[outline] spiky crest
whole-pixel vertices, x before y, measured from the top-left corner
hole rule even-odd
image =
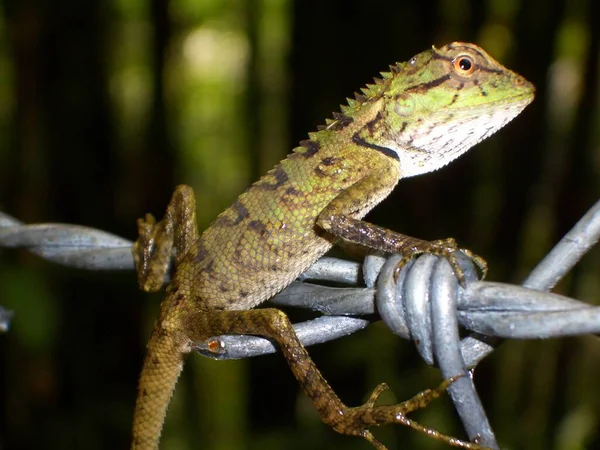
[[[381,77],[375,77],[373,83],[361,88],[361,93],[355,93],[353,98],[346,98],[347,104],[340,106],[340,112],[336,112],[332,113],[333,119],[329,118],[325,120],[325,125],[317,125],[317,131],[321,131],[340,126],[344,126],[349,123],[363,104],[375,98],[379,97],[388,86],[391,78],[400,73],[405,63],[397,63],[389,66],[389,72],[380,72]],[[317,133],[309,133],[310,140],[316,138]]]

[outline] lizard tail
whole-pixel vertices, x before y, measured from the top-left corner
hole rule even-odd
[[[167,408],[178,378],[183,366],[184,355],[190,350],[185,348],[184,340],[179,339],[157,326],[154,331],[147,347],[147,353],[139,381],[138,392],[133,422],[133,429],[132,450],[157,450]]]

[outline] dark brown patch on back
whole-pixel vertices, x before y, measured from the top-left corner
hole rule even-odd
[[[248,223],[248,229],[252,230],[257,232],[261,237],[265,235],[267,231],[267,229],[264,223],[259,220],[253,220]]]
[[[281,186],[287,182],[289,178],[287,173],[285,171],[282,166],[278,166],[275,170],[274,173],[277,183],[277,187]]]
[[[318,177],[336,176],[342,173],[343,162],[343,158],[328,156],[321,159],[319,163],[314,169],[314,172]]]
[[[275,182],[271,183],[263,181],[256,184],[255,187],[267,190],[275,190],[286,183],[289,178],[287,174],[281,165],[277,165],[268,175],[269,175],[275,178]]]
[[[291,186],[287,188],[284,193],[285,196],[297,196],[301,194],[301,192],[292,186]]]
[[[314,168],[314,172],[317,176],[322,178],[323,177],[327,176],[327,174],[325,173],[320,165],[318,165]]]
[[[238,199],[232,205],[229,210],[228,210],[223,213],[215,220],[214,225],[216,227],[231,227],[240,224],[241,222],[249,217],[249,213],[247,209]],[[230,218],[231,212],[234,212],[238,216],[234,219]]]
[[[312,157],[314,155],[320,150],[320,146],[319,142],[311,140],[304,140],[300,142],[300,145],[307,149],[303,152],[301,152],[295,153],[301,157],[306,158]]]
[[[250,216],[248,211],[246,207],[238,200],[232,205],[232,209],[238,214],[238,216],[233,223],[233,225],[236,225],[242,222],[242,221]]]
[[[292,210],[298,208],[298,198],[303,193],[291,185],[290,187],[286,188],[283,195],[281,197],[281,201],[282,205]]]
[[[206,249],[202,244],[201,241],[199,244],[198,242],[197,249],[196,260],[199,262],[203,261],[208,255],[208,253]]]
[[[337,123],[336,123],[330,127],[331,130],[335,130],[338,131],[343,129],[354,122],[354,119],[350,117],[338,112],[333,112],[333,116]]]

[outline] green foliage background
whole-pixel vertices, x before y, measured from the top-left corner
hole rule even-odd
[[[176,183],[192,184],[197,194],[200,226],[204,227],[251,182],[280,159],[344,101],[390,63],[405,60],[429,46],[457,40],[477,42],[507,66],[523,74],[539,87],[536,102],[516,121],[445,170],[406,182],[369,217],[374,222],[428,240],[450,236],[488,259],[491,280],[519,282],[554,243],[598,198],[600,162],[599,90],[600,4],[597,0],[295,0],[91,0],[81,1],[2,0],[0,12],[0,209],[26,222],[65,222],[93,226],[135,239],[135,219],[148,211],[161,216]],[[11,331],[0,338],[0,449],[86,449],[127,448],[138,375],[146,342],[161,298],[138,292],[133,273],[91,273],[53,266],[24,252],[0,251],[0,304],[17,312]],[[336,435],[322,425],[279,355],[234,362],[213,362],[192,354],[170,408],[164,438],[164,449],[369,449],[367,442]],[[503,449],[579,449],[600,447],[599,341],[594,336],[571,339],[506,343],[479,367],[476,381]],[[414,349],[378,324],[357,335],[311,349],[311,353],[343,400],[356,405],[382,380],[393,387],[387,401],[402,400],[439,381],[439,375],[416,358]],[[600,254],[596,251],[586,257],[557,291],[598,304]],[[391,448],[444,448],[439,444],[402,427],[386,427],[376,433]],[[448,401],[441,400],[416,416],[422,421],[456,436],[463,433]]]

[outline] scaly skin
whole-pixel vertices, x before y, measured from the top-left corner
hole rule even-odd
[[[429,242],[398,234],[361,221],[362,217],[390,193],[400,179],[432,171],[444,166],[515,117],[533,99],[534,87],[517,74],[507,70],[474,44],[454,43],[439,49],[433,48],[394,66],[353,100],[291,154],[245,192],[200,236],[196,226],[194,197],[190,187],[178,186],[162,221],[156,224],[152,215],[138,222],[140,236],[133,249],[141,287],[149,292],[160,289],[174,249],[176,270],[150,341],[140,381],[134,419],[132,448],[139,450],[157,449],[166,410],[185,357],[194,344],[222,334],[249,334],[265,336],[277,342],[292,371],[326,423],[340,433],[364,437],[380,449],[386,448],[371,436],[370,427],[391,423],[404,423],[427,432],[455,446],[475,449],[477,445],[456,440],[415,424],[404,415],[427,404],[441,390],[428,391],[403,404],[380,406],[374,404],[384,387],[380,385],[364,405],[352,408],[343,404],[323,378],[295,334],[285,314],[275,309],[252,309],[288,285],[336,243],[348,242],[410,257],[423,252],[447,256],[460,280],[463,276],[453,257],[458,245],[451,239]],[[469,252],[476,263],[485,271],[485,261]]]

